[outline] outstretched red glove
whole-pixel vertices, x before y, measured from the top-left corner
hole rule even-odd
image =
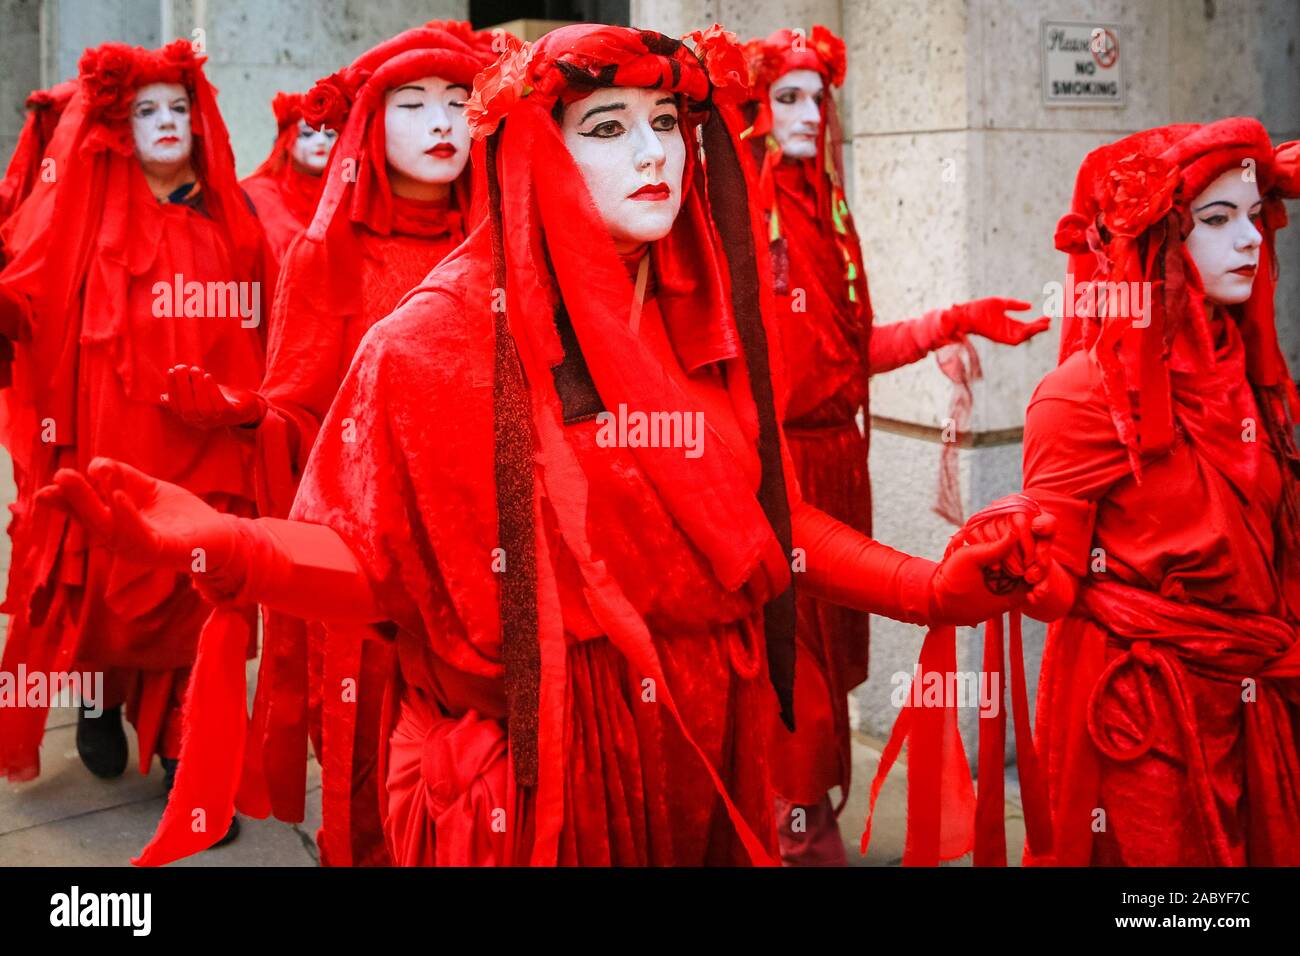
[[[36,491],[36,503],[60,508],[81,522],[93,536],[126,559],[139,564],[184,572],[215,571],[231,560],[237,545],[236,518],[217,511],[192,492],[172,483],[159,480],[124,463],[100,456],[92,460],[85,475],[71,469],[58,469],[51,484]]]
[[[1022,322],[1008,315],[1008,311],[1021,311],[1033,308],[1030,302],[1006,298],[992,297],[972,301],[956,305],[942,313],[941,325],[945,340],[953,341],[960,335],[979,335],[1001,344],[1018,345],[1050,327],[1050,318],[1045,316],[1028,322]]]
[[[226,426],[253,426],[261,422],[266,410],[265,400],[256,392],[234,386],[220,385],[211,374],[198,367],[178,365],[168,371],[168,391],[160,397],[186,423],[196,427],[211,428]]]
[[[368,623],[381,618],[365,572],[345,542],[328,526],[272,518],[246,519],[219,512],[182,487],[152,477],[124,463],[99,456],[91,462],[85,475],[67,468],[56,471],[53,483],[37,491],[36,502],[68,512],[111,550],[136,563],[190,573],[201,592],[215,604],[230,600],[248,604],[259,603],[303,619]]]

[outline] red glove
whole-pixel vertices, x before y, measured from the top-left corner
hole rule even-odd
[[[126,559],[147,566],[172,569],[181,572],[215,571],[228,563],[237,548],[237,518],[219,512],[183,487],[156,479],[124,463],[99,456],[91,461],[86,475],[70,469],[58,469],[51,484],[36,491],[36,503],[57,507],[81,522],[91,534]]]
[[[220,385],[211,374],[198,367],[178,365],[168,371],[169,391],[160,397],[186,423],[196,427],[209,428],[228,426],[254,426],[261,422],[266,410],[265,400],[256,392],[238,387]]]
[[[1050,327],[1050,317],[1043,316],[1030,322],[1022,322],[1011,317],[1007,312],[1029,310],[1033,305],[1029,302],[1005,298],[991,297],[956,305],[942,313],[942,330],[946,340],[953,341],[961,335],[976,334],[1002,344],[1017,345]]]
[[[53,483],[36,492],[37,503],[67,511],[110,549],[136,563],[191,573],[200,591],[213,602],[261,603],[302,619],[365,623],[382,619],[367,577],[348,545],[327,526],[271,518],[245,519],[216,511],[187,489],[152,477],[122,462],[97,456],[83,475],[70,469],[57,470]]]
[[[949,548],[971,545],[986,546],[1002,540],[1010,533],[1021,544],[1005,560],[986,569],[986,581],[992,589],[1001,592],[1024,591],[1024,609],[1037,619],[1049,622],[1063,616],[1073,604],[1077,593],[1077,581],[1051,556],[1056,519],[1046,512],[1037,513],[1009,510],[1026,496],[1012,495],[978,513],[954,535]],[[1008,506],[1004,511],[998,507],[1004,503]]]

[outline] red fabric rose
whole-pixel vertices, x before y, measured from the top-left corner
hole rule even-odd
[[[745,95],[749,85],[746,57],[734,34],[715,23],[704,31],[694,31],[687,36],[716,90],[724,90],[732,94]]]
[[[132,49],[125,44],[110,42],[86,51],[79,62],[80,78],[86,95],[89,113],[110,122],[122,121],[128,117],[135,90],[134,75],[135,58]]]
[[[1113,235],[1134,238],[1165,216],[1172,204],[1174,195],[1179,185],[1181,173],[1178,166],[1161,159],[1134,153],[1120,159],[1107,171],[1102,204],[1102,220]]]
[[[475,79],[473,91],[466,107],[466,119],[473,137],[477,139],[484,138],[495,131],[500,122],[513,106],[532,92],[529,74],[535,49],[531,43],[523,43],[517,49],[503,55],[493,64],[478,74]]]
[[[304,96],[299,93],[278,92],[273,99],[272,108],[278,128],[282,129],[292,123],[296,123],[303,117],[303,106]]]
[[[1300,139],[1279,145],[1276,149],[1273,162],[1275,179],[1274,190],[1280,195],[1287,198],[1300,198]]]
[[[1071,254],[1085,254],[1089,248],[1087,238],[1088,229],[1092,224],[1086,217],[1078,213],[1072,212],[1062,217],[1058,223],[1055,234],[1055,248],[1060,251]]]
[[[303,117],[314,129],[329,128],[341,132],[351,106],[353,95],[350,83],[341,73],[337,72],[318,81],[303,99],[302,110]]]
[[[845,79],[847,62],[846,46],[843,40],[824,26],[818,24],[813,26],[808,42],[825,65],[832,85],[837,87],[842,85]]]

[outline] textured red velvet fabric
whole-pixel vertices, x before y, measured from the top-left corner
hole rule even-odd
[[[10,446],[21,480],[11,528],[13,555],[6,609],[16,616],[0,667],[33,671],[104,669],[127,699],[127,715],[137,720],[142,770],[147,771],[154,751],[175,755],[174,712],[206,610],[186,575],[144,567],[116,557],[59,514],[32,508],[32,494],[61,466],[84,468],[95,455],[113,456],[187,488],[224,511],[254,514],[253,445],[250,435],[227,430],[204,432],[180,424],[160,402],[167,367],[180,362],[203,364],[234,383],[253,388],[263,375],[265,328],[275,271],[259,229],[236,185],[226,133],[200,65],[184,42],[152,53],[111,44],[86,53],[80,83],[48,148],[61,171],[57,182],[41,183],[4,229],[13,258],[0,276],[6,295],[21,304],[22,320],[16,343],[15,418],[11,423]],[[165,78],[185,83],[192,93],[197,186],[165,203],[154,198],[134,156],[120,99],[107,103],[97,82],[110,62],[141,84]],[[184,297],[160,312],[158,283],[173,291],[177,275],[185,282],[240,283],[262,319],[255,328],[235,315],[186,314]],[[7,708],[0,712],[0,773],[22,780],[38,773],[44,710]],[[134,85],[116,93],[128,101]]]

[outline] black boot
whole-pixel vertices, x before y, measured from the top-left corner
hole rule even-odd
[[[108,779],[119,777],[125,771],[128,761],[128,746],[119,706],[105,709],[99,717],[89,716],[84,708],[79,710],[76,738],[77,751],[84,765],[97,777]]]
[[[176,771],[178,766],[178,759],[160,756],[159,760],[164,772],[164,777],[165,793],[169,794],[173,788],[175,780]]]

